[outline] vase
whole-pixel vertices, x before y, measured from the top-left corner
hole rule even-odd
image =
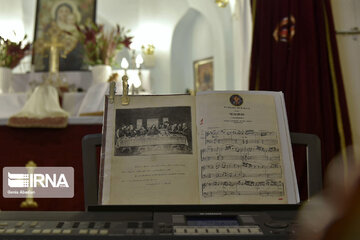
[[[92,81],[92,85],[105,82],[108,81],[108,80],[112,73],[112,69],[111,66],[107,65],[96,65],[92,67],[91,72],[92,70],[92,75],[93,79]]]
[[[9,93],[10,87],[11,89],[12,73],[12,69],[7,67],[0,67],[0,93]]]

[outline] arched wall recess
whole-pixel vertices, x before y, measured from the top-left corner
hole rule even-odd
[[[220,18],[216,4],[212,1],[204,0],[188,0],[189,6],[194,9],[200,12],[209,23],[211,27],[212,37],[214,45],[213,47],[214,49],[214,86],[215,90],[223,90],[230,89],[233,81],[232,77],[233,75],[232,64],[233,58],[225,56],[230,52],[225,48],[226,44],[225,36],[228,41],[232,41],[232,36],[226,36],[224,31],[226,30],[223,26],[222,21],[218,18]],[[231,46],[227,45],[232,47],[232,43]]]
[[[171,88],[172,92],[184,93],[186,89],[194,89],[195,84],[194,79],[193,62],[197,60],[215,56],[214,55],[214,51],[211,28],[210,25],[201,13],[194,9],[190,8],[179,21],[175,27],[172,40],[171,55],[171,74],[172,82]]]

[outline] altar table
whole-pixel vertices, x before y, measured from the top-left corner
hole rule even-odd
[[[81,143],[82,137],[88,134],[101,133],[102,129],[102,117],[85,117],[83,118],[69,118],[69,124],[66,128],[60,129],[30,128],[14,128],[6,126],[7,119],[0,119],[0,169],[12,166],[24,166],[30,161],[35,162],[38,167],[73,167],[74,171],[75,189],[73,198],[40,198],[34,199],[38,204],[38,208],[21,208],[20,206],[24,199],[18,198],[3,198],[2,192],[0,198],[0,210],[40,210],[69,211],[79,211],[84,210],[82,156],[82,150]],[[0,171],[0,183],[2,185],[2,171]]]

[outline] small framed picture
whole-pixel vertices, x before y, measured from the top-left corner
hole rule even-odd
[[[88,66],[84,61],[84,53],[82,44],[78,41],[76,24],[82,24],[90,20],[95,22],[96,4],[96,0],[37,0],[36,16],[34,38],[34,43],[38,43],[39,47],[35,47],[35,53],[33,56],[33,63],[35,67],[35,71],[48,71],[49,67],[49,48],[51,37],[50,32],[54,32],[54,28],[63,33],[61,37],[58,37],[58,46],[62,47],[62,51],[67,53],[65,57],[64,54],[60,54],[59,63],[59,71],[69,71],[88,70]],[[36,50],[37,48],[45,50],[40,53]]]
[[[209,91],[214,90],[214,82],[213,71],[214,73],[213,66],[213,57],[208,58],[195,61],[194,64],[195,87],[196,92],[197,91]]]

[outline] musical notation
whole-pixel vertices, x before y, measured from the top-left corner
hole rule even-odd
[[[207,137],[209,136],[228,135],[228,136],[233,135],[242,136],[240,135],[251,136],[272,136],[276,135],[276,133],[272,131],[263,131],[247,130],[229,129],[213,129],[205,132],[205,136]]]
[[[213,191],[205,192],[201,195],[205,198],[216,197],[235,196],[241,196],[248,195],[246,196],[253,195],[268,196],[272,196],[279,197],[284,195],[284,191],[280,190],[266,191],[267,190],[259,191],[230,191],[220,190],[218,191]]]
[[[252,147],[239,147],[235,145],[231,144],[228,144],[223,147],[215,146],[217,147],[212,147],[208,146],[206,149],[206,152],[234,152],[239,153],[258,152],[279,152],[279,148],[273,147],[269,147],[257,146],[259,145]]]
[[[222,138],[220,139],[206,139],[205,142],[207,144],[239,144],[243,145],[248,144],[260,144],[269,145],[273,145],[278,143],[277,139],[263,139],[265,140],[257,139],[240,139],[226,138]]]
[[[210,154],[206,154],[207,152],[203,150],[201,150],[200,154],[201,161],[215,161],[238,160],[247,161],[251,160],[270,161],[279,161],[280,159],[280,155],[253,155],[249,154],[243,155],[238,155],[222,154],[218,154],[214,155]]]
[[[249,180],[227,181],[226,180],[224,181],[218,180],[220,181],[211,181],[203,183],[202,184],[202,190],[206,190],[206,188],[215,186],[218,187],[227,187],[250,186],[263,186],[261,187],[268,186],[272,186],[283,187],[283,182],[279,180],[271,180],[269,179],[265,181],[253,181]]]
[[[209,173],[205,173],[201,174],[202,179],[211,179],[216,178],[220,179],[225,178],[233,178],[240,177],[244,178],[249,177],[257,177],[261,176],[266,178],[269,179],[273,178],[277,178],[281,177],[281,172],[274,172],[266,173],[268,172],[260,173],[252,173],[234,172],[229,172],[224,171],[224,172]]]
[[[249,162],[243,162],[240,164],[232,163],[220,162],[222,163],[210,164],[206,164],[201,166],[201,171],[204,171],[210,169],[239,169],[244,168],[263,169],[280,169],[281,167],[279,164],[275,163],[265,165],[248,163]]]
[[[249,195],[267,197],[265,196],[277,197],[284,196],[284,187],[282,166],[280,152],[280,146],[277,134],[273,131],[238,130],[230,129],[208,129],[202,131],[202,144],[200,144],[200,165],[201,191],[202,197],[207,198],[219,197],[223,198],[240,196],[243,195],[247,196]]]

